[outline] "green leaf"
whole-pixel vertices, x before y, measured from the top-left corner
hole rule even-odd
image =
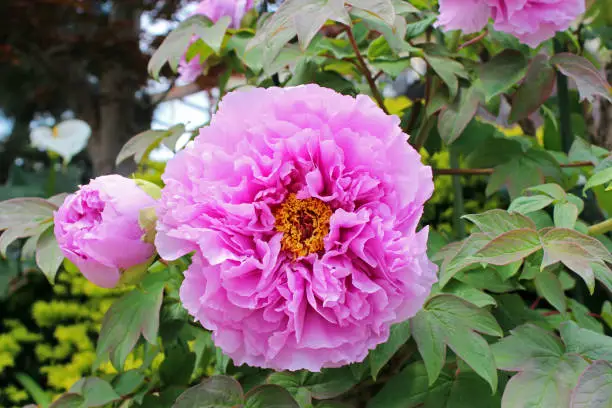
[[[451,295],[435,295],[412,320],[412,333],[428,371],[430,384],[436,380],[444,362],[445,344],[448,346],[483,378],[488,382],[494,391],[497,386],[497,375],[490,349],[487,343],[476,331],[493,336],[501,336],[501,329],[495,320],[488,312]]]
[[[43,233],[41,235],[37,241],[36,250],[36,262],[38,266],[50,282],[53,283],[58,270],[64,259],[63,253],[60,249],[55,237],[52,226]]]
[[[535,277],[534,282],[539,295],[545,299],[561,313],[565,313],[567,309],[567,302],[561,282],[555,273],[545,270],[538,273]]]
[[[554,222],[556,227],[562,228],[566,228],[570,229],[574,228],[578,215],[578,208],[573,203],[567,202],[565,203],[559,203],[555,204],[554,209]]]
[[[420,36],[427,31],[428,28],[437,20],[437,16],[433,15],[425,17],[418,21],[413,23],[407,24],[406,29],[406,39],[412,39]]]
[[[390,0],[346,0],[347,3],[362,10],[372,17],[373,17],[390,26],[393,26],[395,20],[396,12],[393,2]]]
[[[253,389],[246,394],[246,403],[243,408],[300,408],[297,402],[293,398],[289,392],[283,388],[275,385],[267,384]]]
[[[467,72],[462,64],[450,58],[429,55],[425,53],[424,57],[431,67],[447,86],[451,97],[453,97],[457,94],[459,87],[458,77],[463,78],[468,78]],[[463,102],[469,102],[473,104],[476,96],[480,99],[480,92],[474,88],[470,93],[469,98],[465,96]],[[475,101],[477,103],[479,99]]]
[[[86,407],[99,407],[108,404],[121,398],[107,381],[101,379],[96,377],[88,377],[80,380],[71,387],[69,392],[79,394],[83,397],[84,401],[83,405]]]
[[[502,400],[502,407],[507,408],[521,408],[525,407],[536,408],[568,407],[571,396],[571,391],[577,384],[580,374],[588,365],[583,359],[576,355],[566,354],[554,360],[552,359],[537,363],[537,369],[524,371],[512,377],[506,387]]]
[[[84,404],[84,398],[77,394],[68,393],[63,395],[52,404],[51,404],[50,408],[83,408]]]
[[[311,392],[313,397],[317,399],[331,399],[343,394],[353,387],[357,382],[349,366],[344,367],[331,369],[324,369],[319,373],[311,373],[304,382],[304,386],[308,388]]]
[[[487,101],[496,96],[506,91],[515,84],[519,82],[525,75],[527,67],[527,61],[524,55],[517,50],[507,49],[496,55],[488,62],[482,65],[479,69],[479,76]]]
[[[579,91],[581,100],[587,100],[591,103],[596,96],[600,96],[612,102],[610,95],[610,86],[606,80],[599,72],[595,66],[586,58],[568,53],[561,53],[553,56],[550,61],[553,64],[565,75],[573,79]]]
[[[585,306],[581,303],[571,298],[568,298],[568,306],[571,311],[571,315],[576,324],[582,328],[596,332],[602,334],[604,333],[603,324],[597,319],[591,315],[591,311]]]
[[[512,199],[519,197],[526,188],[542,184],[551,178],[555,180],[561,180],[563,176],[559,164],[551,154],[538,148],[531,148],[526,152],[517,155],[505,163],[499,165],[494,168],[494,173],[490,178],[486,190],[486,194],[491,195],[506,186]]]
[[[594,187],[612,182],[612,166],[605,169],[596,173],[591,177],[588,180],[585,186],[583,192]]]
[[[124,295],[111,306],[103,318],[96,351],[98,364],[108,356],[116,369],[120,372],[126,359],[141,335],[151,344],[155,344],[159,325],[159,313],[162,301],[164,287],[163,282],[154,285],[146,291],[140,289],[136,289]]]
[[[515,212],[523,214],[527,214],[531,212],[537,211],[546,207],[553,202],[553,198],[543,195],[536,195],[534,196],[525,196],[519,197],[512,201],[508,209],[509,212]]]
[[[172,408],[230,408],[238,406],[242,406],[245,398],[241,386],[235,379],[225,376],[214,376],[203,381],[197,385],[188,389],[178,397]]]
[[[426,368],[429,384],[433,384],[439,376],[446,359],[446,347],[443,336],[435,322],[425,310],[420,310],[411,320],[411,331]]]
[[[135,391],[144,383],[145,377],[139,370],[130,370],[123,373],[119,374],[113,382],[113,387],[119,395],[124,396],[132,393]]]
[[[490,239],[487,235],[480,233],[476,233],[471,235],[462,242],[457,252],[446,257],[440,269],[440,279],[439,284],[442,289],[458,272],[459,272],[480,261],[473,256],[489,243]]]
[[[181,58],[185,55],[194,36],[198,37],[205,43],[218,53],[223,39],[231,21],[231,17],[227,16],[223,16],[216,23],[211,23],[209,19],[203,16],[195,15],[186,20],[176,29],[169,34],[160,45],[151,58],[148,65],[148,72],[153,78],[157,78],[164,65],[167,61],[175,73]]]
[[[549,97],[552,93],[555,82],[555,71],[548,61],[548,56],[541,54],[537,54],[532,60],[527,72],[524,80],[515,93],[512,99],[512,108],[509,117],[509,122],[514,123],[519,120],[527,117],[538,109]]]
[[[10,227],[0,234],[0,256],[6,258],[9,245],[18,239],[23,238],[30,237],[34,245],[38,242],[40,235],[52,226],[52,221],[48,221],[41,224],[27,225]]]
[[[605,265],[605,262],[612,262],[612,256],[601,242],[593,238],[570,229],[560,228],[554,228],[543,233],[541,239],[544,250],[544,256],[542,268],[560,262],[577,274],[582,277],[591,292],[594,290],[595,277],[604,283],[608,282],[612,273],[609,268]]]
[[[167,385],[188,385],[195,366],[196,354],[190,350],[186,345],[179,345],[165,349],[165,352],[166,357],[160,367],[159,374],[162,381]]]
[[[584,328],[580,328],[575,322],[568,321],[562,325],[560,330],[562,339],[566,345],[568,352],[582,355],[592,360],[603,360],[612,361],[612,338]]]
[[[531,229],[524,228],[507,232],[495,238],[481,249],[474,257],[480,261],[496,265],[504,265],[519,261],[528,256],[542,247],[538,233]]]
[[[352,23],[342,0],[290,0],[282,3],[274,14],[269,17],[257,31],[255,36],[247,47],[247,52],[257,47],[262,47],[263,65],[267,66],[275,59],[285,44],[297,35],[302,49],[305,50],[315,35],[328,19],[348,25]]]
[[[438,119],[438,131],[443,140],[449,145],[459,138],[476,113],[482,97],[480,90],[475,87],[470,88],[462,88],[458,98],[455,102],[443,108]]]
[[[38,383],[37,383],[28,375],[24,373],[16,373],[15,377],[23,387],[28,393],[34,402],[41,408],[47,408],[51,404],[51,400],[49,396],[41,387]]]
[[[445,293],[454,295],[462,299],[479,307],[492,306],[496,305],[495,298],[472,286],[456,280],[451,280],[444,288],[442,292],[440,292],[439,286],[436,284],[432,289],[431,296],[438,293]]]
[[[555,228],[546,231],[542,237],[542,241],[544,244],[552,242],[557,242],[562,244],[567,243],[572,243],[578,245],[586,250],[593,258],[610,263],[612,263],[612,255],[605,246],[599,240],[572,229],[562,228]]]
[[[474,372],[461,369],[457,376],[453,376],[444,377],[445,382],[436,387],[432,387],[429,392],[425,401],[425,407],[432,408],[442,407],[457,408],[492,408],[501,406],[501,396],[497,393],[492,395],[488,385],[485,381]]]
[[[588,364],[585,360],[574,354],[566,354],[562,344],[556,336],[548,331],[532,325],[525,325],[512,330],[510,335],[491,346],[497,367],[507,371],[518,371],[519,373],[511,378],[505,389],[502,402],[502,407],[530,407],[539,408],[562,407],[568,406],[572,388],[577,382],[580,374]]]
[[[370,369],[372,377],[375,379],[380,371],[400,348],[403,345],[407,342],[410,337],[410,333],[411,333],[409,321],[399,323],[391,326],[389,338],[385,343],[379,345],[369,353],[368,357],[370,364]]]
[[[480,231],[487,234],[491,237],[496,237],[504,233],[519,229],[536,229],[534,222],[529,218],[521,214],[512,214],[506,211],[500,209],[496,209],[477,214],[464,215],[463,217],[476,225]]]
[[[44,199],[29,197],[27,198],[16,198],[0,202],[0,231],[12,227],[34,227],[38,225],[53,220],[53,213],[58,207]]]
[[[566,193],[558,184],[552,183],[547,183],[549,184],[544,184],[528,188],[526,191],[543,193],[547,195],[556,200],[562,200],[566,197]]]
[[[391,378],[377,394],[366,405],[367,408],[414,408],[423,404],[428,393],[429,389],[429,383],[427,371],[423,362],[419,361],[407,366],[398,374]]]
[[[116,165],[120,164],[128,158],[133,156],[136,163],[141,163],[143,159],[147,157],[149,153],[165,139],[181,135],[185,133],[185,128],[183,124],[179,124],[172,127],[167,130],[148,130],[140,133],[134,136],[123,146],[116,159]]]
[[[587,368],[582,374],[579,379],[578,384],[572,393],[570,408],[609,408],[612,400],[612,364],[604,361],[596,361]]]
[[[563,346],[559,338],[550,332],[541,328],[531,324],[523,325],[511,330],[511,335],[504,338],[491,346],[497,367],[503,370],[510,371],[520,371],[528,369],[532,367],[534,361],[551,358],[553,359],[561,357],[564,351]]]

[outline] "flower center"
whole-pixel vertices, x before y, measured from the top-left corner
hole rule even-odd
[[[276,230],[283,233],[283,237],[281,241],[281,248],[291,252],[297,257],[305,256],[311,253],[320,251],[324,249],[324,238],[329,232],[329,223],[332,211],[328,205],[317,198],[297,199],[295,194],[290,194],[275,212]]]

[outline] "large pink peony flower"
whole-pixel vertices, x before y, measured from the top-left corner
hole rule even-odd
[[[204,0],[200,2],[193,15],[200,15],[208,17],[211,21],[215,22],[224,16],[230,16],[231,20],[230,27],[235,28],[239,28],[244,15],[254,7],[254,0]],[[202,73],[204,67],[197,56],[188,61],[184,55],[179,63],[178,72],[180,81],[185,83],[192,82]]]
[[[140,210],[155,205],[155,200],[137,186],[134,180],[115,175],[109,175],[96,178],[66,199],[54,216],[54,232],[61,250],[65,257],[75,264],[87,279],[99,286],[108,288],[116,286],[123,271],[147,261],[155,252],[153,245],[143,242],[142,238],[144,233],[138,222]]]
[[[462,29],[466,34],[481,30],[487,23],[490,16],[494,21],[494,29],[508,33],[516,37],[522,42],[532,47],[536,47],[542,42],[554,36],[556,32],[566,30],[577,17],[585,11],[585,0],[440,0],[440,15],[437,24],[447,30]]]
[[[335,367],[364,359],[369,350],[388,339],[390,325],[413,316],[421,307],[436,279],[436,267],[426,257],[427,228],[416,231],[424,203],[433,192],[432,169],[421,164],[419,154],[408,144],[397,117],[384,114],[367,96],[349,97],[315,85],[288,88],[252,89],[226,95],[209,127],[202,128],[194,143],[169,162],[162,180],[166,183],[158,209],[156,245],[161,256],[171,260],[194,251],[192,266],[186,271],[180,294],[184,306],[205,327],[213,331],[214,342],[238,364],[290,370]]]

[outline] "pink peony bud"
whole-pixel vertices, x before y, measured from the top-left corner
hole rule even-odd
[[[141,210],[155,205],[156,201],[138,186],[134,180],[115,175],[97,177],[87,185],[83,186],[75,194],[69,195],[54,216],[55,226],[54,232],[63,255],[76,265],[87,279],[99,286],[109,288],[116,286],[126,270],[141,265],[155,254],[154,246],[142,239],[145,232],[138,223]]]

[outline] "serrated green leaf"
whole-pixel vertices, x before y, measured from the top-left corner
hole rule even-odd
[[[409,340],[411,331],[409,321],[399,323],[391,326],[389,338],[385,343],[379,345],[369,353],[368,357],[371,375],[375,379],[380,371],[400,348],[403,345]]]
[[[163,282],[152,286],[146,291],[136,289],[128,293],[113,303],[103,318],[96,352],[98,364],[102,362],[109,356],[114,367],[120,371],[128,355],[132,350],[141,335],[151,344],[155,344],[159,325],[159,313],[162,301],[164,287]]]
[[[570,408],[609,408],[612,400],[612,366],[609,362],[603,361],[597,361],[592,364],[581,374],[576,387],[572,393]]]
[[[541,195],[537,195],[533,196],[522,196],[512,201],[508,209],[509,212],[515,212],[523,214],[526,214],[543,209],[549,205],[553,202],[553,198],[547,196]]]
[[[243,393],[241,385],[233,378],[225,376],[215,376],[206,379],[199,384],[188,389],[178,397],[172,408],[231,408],[237,406],[242,406],[245,397]]]
[[[521,260],[538,250],[542,247],[538,233],[531,229],[524,228],[507,232],[497,237],[491,241],[476,253],[474,257],[480,261],[496,265],[507,265]]]
[[[539,295],[545,299],[560,312],[564,314],[567,309],[567,302],[562,285],[558,277],[550,271],[545,270],[538,273],[535,277],[534,282]]]
[[[524,77],[527,67],[527,61],[524,55],[517,50],[507,49],[496,55],[488,62],[482,65],[479,70],[479,77],[482,83],[486,98],[488,100],[504,92],[517,83]]]
[[[563,324],[560,329],[561,335],[569,353],[574,353],[579,354],[593,360],[605,360],[612,361],[612,338],[596,332],[580,327],[574,322],[569,321]]]
[[[555,226],[561,228],[566,228],[570,229],[574,228],[578,215],[578,208],[572,203],[568,202],[564,203],[563,202],[555,204],[553,213]]]

